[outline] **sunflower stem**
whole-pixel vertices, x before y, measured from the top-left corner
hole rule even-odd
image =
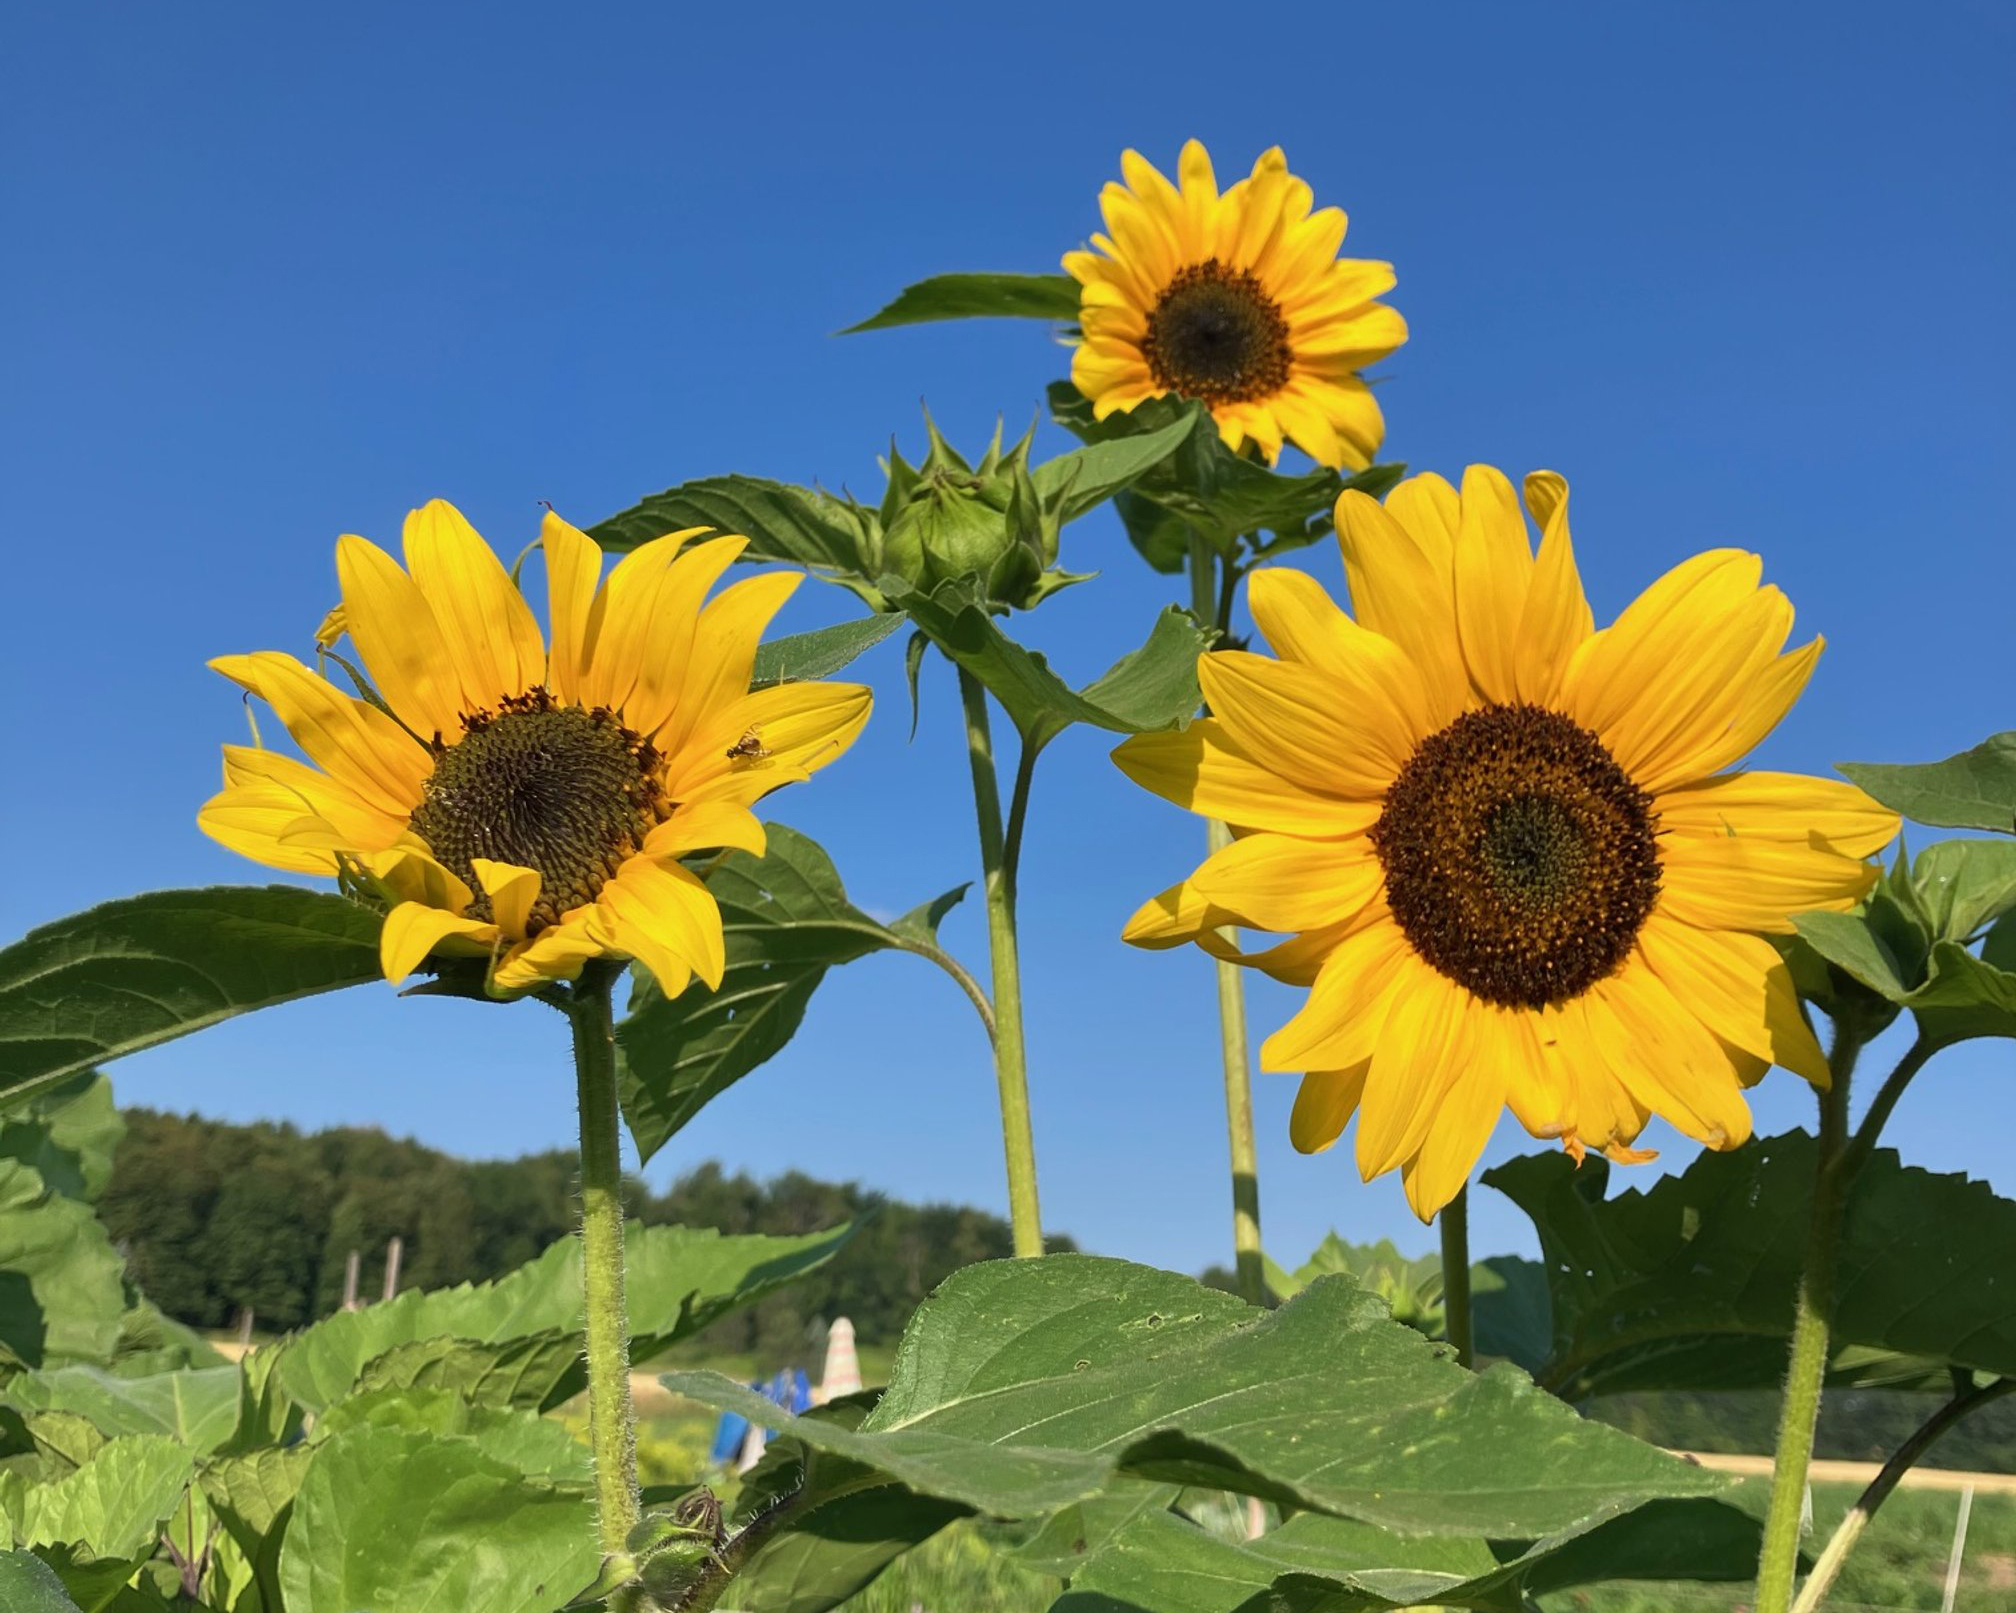
[[[1890,1457],[1834,1531],[1793,1606],[1792,1613],[1818,1613],[1848,1557],[1873,1515],[1904,1476],[1948,1429],[1981,1406],[2016,1392],[2016,1378],[2003,1378],[1958,1395],[1932,1414]]]
[[[629,1384],[629,1331],[625,1290],[624,1228],[612,992],[620,967],[598,960],[586,964],[568,1002],[578,1087],[581,1142],[581,1217],[585,1311],[585,1345],[591,1445],[602,1550],[610,1556],[622,1552],[639,1516],[634,1417]]]
[[[1863,1043],[1862,1029],[1846,1016],[1837,1022],[1829,1055],[1830,1087],[1819,1095],[1820,1121],[1812,1214],[1795,1315],[1756,1590],[1755,1613],[1789,1613],[1795,1587],[1803,1507],[1827,1362],[1840,1228],[1852,1172],[1841,1170],[1847,1145],[1847,1114],[1850,1079]]]
[[[1467,1369],[1474,1365],[1474,1345],[1468,1241],[1466,1186],[1441,1210],[1437,1218],[1441,1247],[1442,1279],[1446,1338],[1455,1350],[1458,1363]]]
[[[958,672],[971,770],[988,920],[994,1023],[994,1053],[1007,1173],[1014,1254],[1021,1259],[1043,1254],[1036,1167],[1028,1092],[1015,905],[1014,873],[1008,862],[985,688],[962,666]]]
[[[1267,1296],[1260,1231],[1257,1156],[1253,1120],[1248,1037],[1242,978],[1237,964],[1214,959],[1221,1035],[1220,1042],[1230,1169],[1236,1279],[1241,1297],[1251,1304],[1264,1306]],[[1189,537],[1189,569],[1193,612],[1201,623],[1225,629],[1237,580],[1236,562],[1216,556],[1203,537],[1193,530]],[[1214,853],[1232,842],[1230,826],[1215,820],[1207,820],[1208,848]]]

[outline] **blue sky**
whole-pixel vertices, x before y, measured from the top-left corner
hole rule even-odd
[[[1389,457],[1453,475],[1472,460],[1569,476],[1582,569],[1602,619],[1687,553],[1726,542],[1752,546],[1830,647],[1804,703],[1761,754],[1774,767],[1939,757],[2016,723],[2006,648],[2016,569],[2006,485],[2016,353],[2008,176],[2016,25],[2003,8],[1463,6],[1348,10],[1332,4],[1229,13],[1177,7],[861,8],[490,8],[18,7],[6,19],[2,419],[11,604],[0,647],[10,846],[0,919],[6,934],[137,889],[262,878],[197,835],[192,819],[244,717],[207,656],[305,644],[334,595],[333,538],[351,530],[391,543],[409,506],[447,495],[507,552],[531,539],[543,498],[584,525],[674,481],[734,470],[878,491],[877,450],[920,441],[920,398],[958,442],[1028,419],[1067,358],[1037,323],[972,324],[831,339],[912,279],[957,268],[1045,271],[1097,226],[1095,195],[1131,144],[1166,168],[1194,133],[1232,176],[1271,143],[1352,221],[1347,251],[1394,261],[1413,342],[1383,368]],[[1198,859],[1200,825],[1125,784],[1083,730],[1045,756],[1025,860],[1025,963],[1046,1221],[1103,1251],[1195,1270],[1229,1243],[1209,972],[1200,956],[1133,954],[1115,939],[1128,912]],[[128,1101],[308,1124],[372,1123],[474,1156],[565,1145],[573,1128],[563,1024],[549,1015],[361,991],[277,1010],[135,1058],[114,1071]],[[793,1048],[706,1113],[651,1166],[657,1180],[708,1156],[764,1173],[795,1166],[907,1195],[1004,1204],[989,1063],[964,1002],[914,959],[875,958],[831,976]],[[770,809],[826,843],[863,906],[893,912],[971,876],[975,859],[950,680],[936,667],[910,744],[896,643],[864,664],[880,713],[848,760]],[[1284,1137],[1292,1080],[1259,1078],[1267,1243],[1291,1264],[1329,1227],[1427,1246],[1393,1179],[1361,1187],[1346,1157],[1298,1158]],[[1974,1044],[1934,1063],[1889,1128],[1910,1159],[2016,1187],[2007,1126],[2008,1045]],[[1172,584],[1141,569],[1105,512],[1067,531],[1064,563],[1106,574],[1022,622],[1070,676],[1091,677],[1139,640]],[[1486,1191],[1472,1216],[1480,1250],[1532,1247],[1518,1214]],[[1811,1099],[1780,1073],[1758,1095],[1760,1130],[1805,1122]],[[808,586],[790,611],[794,629],[849,615],[847,596]],[[971,909],[946,934],[977,965],[985,942]],[[1289,992],[1255,990],[1260,1030],[1292,1011]],[[1493,1156],[1536,1146],[1507,1125]],[[1668,1164],[1691,1149],[1655,1125]],[[1336,586],[1331,549],[1305,562]]]

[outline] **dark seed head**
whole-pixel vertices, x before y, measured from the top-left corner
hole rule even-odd
[[[493,915],[471,865],[476,857],[537,869],[543,882],[528,928],[535,933],[575,906],[594,900],[602,886],[666,814],[655,749],[606,711],[556,705],[542,689],[507,703],[499,712],[469,718],[459,744],[435,746],[435,768],[410,823],[440,861],[478,893],[470,915],[486,920]]]
[[[1384,866],[1388,904],[1414,951],[1440,972],[1495,1005],[1536,1008],[1571,1000],[1617,970],[1656,901],[1661,879],[1652,804],[1594,735],[1559,713],[1520,704],[1470,712],[1421,744],[1389,791],[1371,838]]]
[[[1291,358],[1286,320],[1251,272],[1231,270],[1214,258],[1182,269],[1165,288],[1148,318],[1142,349],[1154,379],[1161,387],[1214,406],[1269,396],[1287,384]]]

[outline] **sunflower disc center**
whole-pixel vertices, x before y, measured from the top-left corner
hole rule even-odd
[[[1414,951],[1440,973],[1494,1004],[1531,1009],[1569,1001],[1618,970],[1655,903],[1661,881],[1652,804],[1594,735],[1559,713],[1521,704],[1470,712],[1422,743],[1389,791],[1371,837],[1385,870],[1388,905]]]
[[[457,745],[435,747],[435,767],[410,823],[439,860],[478,894],[470,915],[486,920],[494,916],[471,865],[479,857],[536,869],[542,881],[528,929],[535,933],[574,907],[590,902],[665,813],[654,747],[627,729],[608,710],[558,706],[542,689],[507,703],[499,712],[466,718],[465,733]]]
[[[1147,333],[1140,346],[1156,383],[1164,388],[1214,406],[1265,397],[1281,389],[1289,378],[1291,357],[1286,319],[1252,272],[1232,270],[1213,258],[1180,270],[1163,291],[1147,319]]]

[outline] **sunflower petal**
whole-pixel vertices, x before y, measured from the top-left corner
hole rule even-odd
[[[461,686],[440,652],[441,631],[422,591],[388,553],[358,536],[340,537],[336,553],[346,624],[367,672],[390,707],[411,730],[423,737],[453,740],[461,737]]]
[[[1802,1014],[1788,967],[1775,948],[1761,937],[1739,932],[1701,930],[1656,912],[1641,930],[1637,945],[1648,967],[1679,1001],[1689,1006],[1720,1039],[1745,1054],[1785,1068],[1824,1089],[1830,1081],[1826,1059]]]
[[[1332,841],[1315,841],[1275,834],[1257,833],[1237,840],[1213,853],[1188,882],[1198,896],[1236,916],[1238,922],[1262,931],[1295,932],[1343,923],[1356,916],[1382,887],[1385,872],[1366,837]]]
[[[387,914],[380,938],[381,967],[388,982],[396,985],[412,974],[436,947],[453,936],[472,944],[464,949],[468,954],[478,953],[499,937],[494,925],[456,915],[439,908],[412,901],[400,903]]]
[[[1290,1118],[1290,1141],[1299,1153],[1311,1154],[1324,1152],[1334,1145],[1357,1110],[1369,1068],[1369,1060],[1346,1069],[1310,1072],[1302,1078]]]
[[[1803,846],[1818,843],[1852,858],[1870,857],[1894,840],[1901,826],[1899,817],[1853,785],[1843,781],[1771,772],[1745,772],[1709,778],[1664,791],[1655,802],[1662,832],[1698,837],[1770,840]]]
[[[582,697],[582,684],[599,630],[601,611],[599,587],[603,556],[599,547],[584,533],[548,510],[542,522],[540,544],[546,568],[552,639],[545,682],[556,698],[565,703],[588,703]]]
[[[1658,909],[1703,929],[1791,934],[1795,915],[1813,911],[1847,912],[1876,881],[1874,867],[1826,848],[1757,839],[1666,837],[1661,842],[1662,884]]]
[[[437,498],[408,516],[402,536],[407,567],[440,628],[440,643],[461,681],[464,711],[487,710],[540,684],[546,672],[545,648],[532,612],[501,562],[454,506]]]
[[[1361,798],[1381,798],[1413,752],[1414,738],[1392,712],[1373,706],[1351,707],[1335,683],[1309,667],[1242,651],[1219,651],[1201,657],[1197,671],[1205,698],[1229,737],[1248,754],[1267,757],[1269,767],[1309,791]]]
[[[601,894],[599,906],[617,922],[626,936],[647,935],[659,949],[672,953],[711,990],[719,987],[725,967],[724,933],[719,905],[698,878],[677,863],[642,856],[630,858]],[[657,965],[647,956],[643,960],[657,972]]]
[[[525,940],[532,909],[540,893],[543,878],[536,869],[472,856],[470,866],[483,890],[490,900],[494,921],[506,940],[516,942]]]
[[[422,785],[432,768],[426,752],[390,718],[367,703],[344,696],[292,657],[275,651],[215,658],[209,667],[267,702],[299,746],[316,765],[374,809],[404,821],[421,798]]]

